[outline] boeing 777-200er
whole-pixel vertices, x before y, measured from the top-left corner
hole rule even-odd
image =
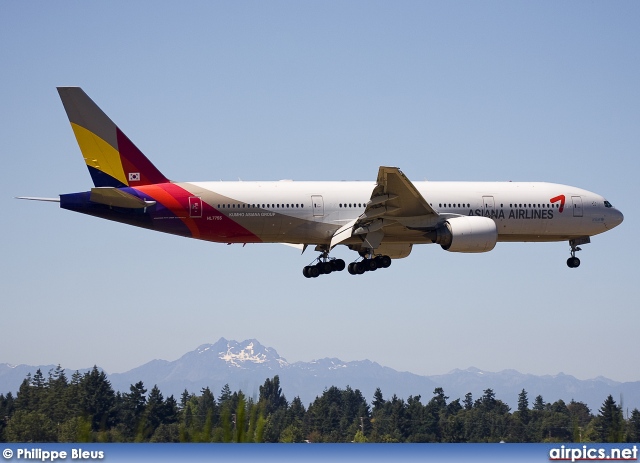
[[[343,270],[347,267],[350,274],[359,274],[390,266],[392,259],[408,257],[414,244],[438,243],[445,251],[473,253],[492,251],[498,241],[519,242],[569,241],[571,250],[567,265],[574,269],[581,264],[575,253],[594,236],[614,228],[623,221],[623,214],[598,194],[568,185],[534,182],[411,182],[399,168],[380,166],[376,181],[356,181],[298,182],[294,181],[176,182],[167,179],[79,87],[59,87],[58,91],[95,186],[89,191],[61,195],[57,198],[20,198],[60,202],[61,208],[153,230],[209,241],[227,243],[280,243],[297,246],[304,251],[311,244],[319,254],[314,263],[303,268],[303,275],[308,278]],[[331,250],[338,245],[344,245],[359,254],[358,258],[347,266],[343,260],[330,257]]]

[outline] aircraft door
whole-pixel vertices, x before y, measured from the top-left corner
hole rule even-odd
[[[193,197],[189,197],[189,214],[190,218],[202,218],[202,201],[200,197],[191,196]]]
[[[483,196],[484,214],[485,218],[486,217],[494,218],[496,214],[495,213],[495,206],[494,197],[492,196]]]
[[[323,197],[320,195],[312,195],[311,198],[312,202],[313,214],[314,217],[323,217],[324,215],[324,210]]]
[[[583,215],[583,211],[582,198],[579,196],[572,196],[573,208],[573,216],[576,217],[582,217]]]

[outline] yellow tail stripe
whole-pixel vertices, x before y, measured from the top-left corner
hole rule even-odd
[[[112,146],[104,140],[85,128],[72,122],[71,125],[85,161],[88,166],[95,168],[127,185],[129,184],[123,168],[119,152]]]

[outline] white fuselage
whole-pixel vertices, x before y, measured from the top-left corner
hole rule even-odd
[[[622,220],[622,214],[598,194],[579,188],[559,184],[536,182],[412,182],[439,217],[424,222],[415,217],[415,222],[407,221],[406,226],[412,229],[423,229],[434,226],[450,217],[479,215],[492,218],[496,223],[499,241],[558,241],[599,234],[618,225]],[[265,241],[318,244],[320,240],[328,242],[336,229],[362,215],[375,186],[375,182],[313,182],[280,181],[276,182],[197,182],[179,184],[184,188],[201,197],[219,212],[241,225],[253,226],[260,221],[269,224],[271,219],[280,221],[278,229],[271,233],[267,227],[262,226],[258,233]],[[415,236],[398,237],[398,241],[429,242],[428,240],[416,240]],[[314,223],[325,227],[299,227],[300,221],[309,224]],[[292,220],[289,228],[285,222]]]

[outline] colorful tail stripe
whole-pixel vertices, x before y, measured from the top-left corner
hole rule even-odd
[[[77,87],[58,87],[58,91],[85,161],[96,187],[114,187],[139,186],[160,183],[170,182],[146,157],[94,102],[90,99],[82,89]]]

